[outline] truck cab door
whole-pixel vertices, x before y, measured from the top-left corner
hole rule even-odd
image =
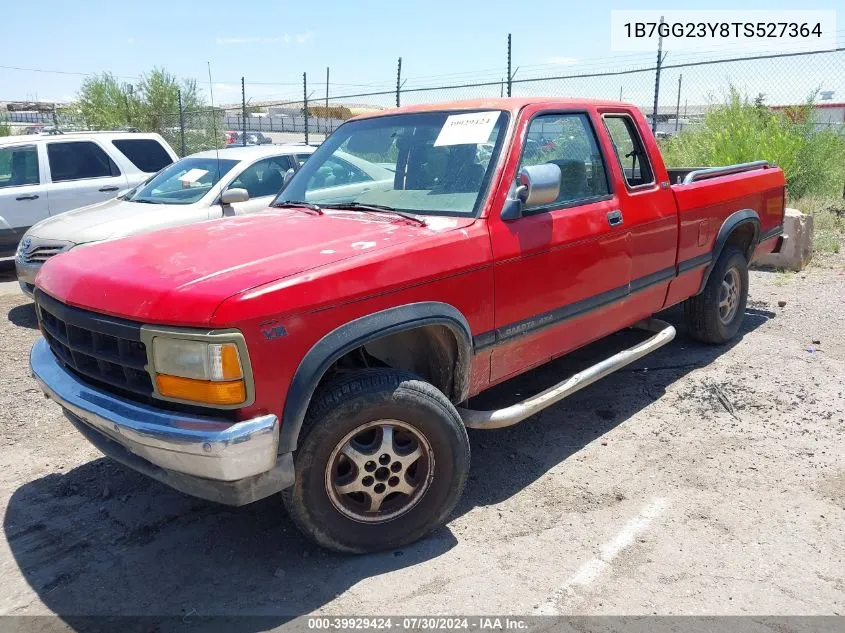
[[[630,239],[632,263],[632,277],[627,309],[638,318],[651,315],[664,307],[669,285],[674,278],[678,246],[678,216],[677,207],[660,153],[653,136],[647,132],[648,123],[638,110],[601,110],[602,129],[600,135],[608,145],[606,153],[609,157],[610,176],[620,201],[620,207],[624,212],[624,223]]]
[[[513,183],[520,169],[527,165],[553,163],[561,169],[560,193],[553,203],[535,208],[523,207],[521,217],[506,221],[499,217],[490,217],[490,230],[494,264],[496,342],[491,358],[491,381],[500,381],[624,327],[624,301],[631,278],[631,242],[620,208],[620,201],[609,180],[607,162],[596,133],[596,116],[586,111],[549,112],[538,106],[524,110],[515,138],[524,138],[522,145],[516,143],[506,164],[505,183]]]
[[[43,153],[43,144],[40,149],[37,144],[24,144],[0,147],[0,258],[13,256],[21,238],[27,229],[37,222],[49,216],[47,192],[45,187],[44,162],[43,157],[39,153],[39,148]]]

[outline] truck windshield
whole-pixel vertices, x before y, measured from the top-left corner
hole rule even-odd
[[[508,116],[504,111],[443,111],[383,116],[346,123],[328,138],[308,159],[278,196],[275,203],[302,201],[337,208],[345,204],[378,205],[405,212],[435,215],[470,216],[476,214],[482,202],[500,151]]]
[[[168,166],[144,184],[128,194],[124,199],[133,202],[153,204],[190,204],[199,201],[219,180],[223,176],[231,170],[240,161],[227,159],[187,157]]]

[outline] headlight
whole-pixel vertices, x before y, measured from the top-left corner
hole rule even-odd
[[[164,397],[206,404],[230,406],[244,403],[247,397],[244,369],[237,344],[233,342],[210,342],[155,336],[152,341],[152,363],[157,391]]]

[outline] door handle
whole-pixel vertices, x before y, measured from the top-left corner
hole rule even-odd
[[[35,194],[25,194],[20,196],[16,197],[16,200],[20,201],[27,200],[34,200],[39,198],[39,195]]]
[[[623,224],[623,216],[621,210],[615,210],[607,213],[607,221],[610,226],[617,226]]]
[[[100,188],[99,189],[100,192],[109,192],[118,191],[120,187],[113,185],[109,185],[111,186],[104,186]]]

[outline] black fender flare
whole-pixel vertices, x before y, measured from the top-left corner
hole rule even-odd
[[[700,294],[704,289],[715,266],[727,242],[734,230],[741,226],[750,224],[753,228],[754,232],[749,249],[746,255],[750,263],[750,258],[754,251],[758,243],[760,235],[760,221],[759,216],[755,210],[751,209],[742,209],[731,214],[723,223],[720,228],[716,238],[711,260],[704,273],[698,292]]]
[[[470,367],[472,356],[472,336],[468,322],[461,312],[449,304],[438,302],[420,302],[391,308],[358,318],[338,327],[321,338],[308,352],[300,363],[290,384],[283,409],[279,446],[279,454],[295,450],[307,409],[320,380],[333,363],[345,354],[367,343],[387,335],[428,325],[444,325],[454,334],[458,347],[457,370],[461,372],[461,376],[456,376],[455,384],[459,386],[458,401],[465,399],[468,392]]]

